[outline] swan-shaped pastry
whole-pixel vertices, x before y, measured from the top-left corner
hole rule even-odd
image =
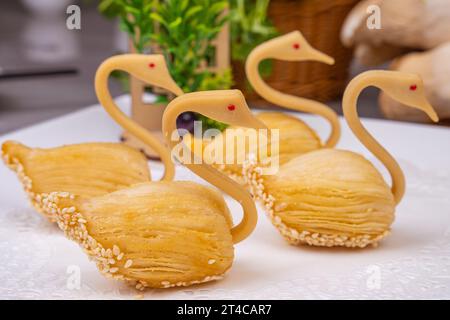
[[[264,122],[271,129],[279,129],[279,163],[284,164],[294,157],[304,153],[326,147],[334,147],[338,142],[340,135],[340,124],[336,113],[326,105],[316,101],[286,94],[278,91],[268,86],[259,74],[259,64],[266,59],[274,59],[286,61],[316,61],[334,65],[334,59],[312,47],[298,30],[293,32],[277,37],[258,46],[251,52],[246,61],[246,73],[248,80],[256,92],[269,102],[287,109],[321,115],[331,124],[331,134],[323,145],[317,133],[304,122],[296,117],[279,112],[263,112],[258,114],[257,118]],[[230,161],[233,163],[220,166],[222,170],[239,179],[242,174],[242,165],[237,161]],[[247,146],[247,153],[258,153]]]
[[[316,246],[328,246],[365,247],[370,244],[374,245],[388,234],[394,218],[395,209],[403,197],[405,190],[405,181],[403,173],[397,162],[366,130],[362,125],[357,114],[357,99],[362,90],[369,86],[376,86],[392,98],[410,107],[424,111],[434,121],[438,121],[437,115],[425,97],[424,84],[418,75],[389,71],[369,71],[358,76],[351,81],[344,94],[343,101],[344,116],[350,128],[363,145],[368,149],[385,165],[391,176],[392,186],[388,186],[381,175],[370,162],[360,155],[353,152],[334,149],[324,149],[311,152],[293,159],[282,166],[276,175],[262,177],[259,173],[260,167],[250,164],[244,168],[251,191],[263,204],[271,221],[284,237],[292,244],[304,243]]]
[[[151,180],[146,157],[141,152],[120,143],[88,143],[69,145],[50,149],[30,148],[20,143],[12,141],[6,141],[2,146],[2,156],[5,163],[16,172],[33,206],[51,221],[55,220],[55,209],[49,203],[55,192],[69,193],[87,197],[97,196],[111,192],[130,185]],[[126,54],[112,57],[103,62],[98,73],[97,90],[101,104],[115,107],[114,101],[109,93],[107,85],[109,74],[114,70],[120,70],[128,72],[134,76],[150,84],[164,88],[178,95],[183,93],[171,78],[162,55],[148,55]],[[143,128],[134,125],[133,121],[118,110],[113,117],[132,133],[153,148],[159,153],[165,164],[166,171],[163,180],[171,180],[174,175],[174,169],[169,150]]]
[[[142,183],[97,197],[88,198],[80,196],[56,195],[52,205],[56,208],[59,226],[64,230],[67,237],[78,242],[104,275],[113,278],[130,282],[139,290],[146,287],[165,288],[190,285],[220,279],[232,265],[234,254],[233,245],[243,240],[250,235],[256,225],[257,213],[252,197],[243,187],[210,166],[204,164],[183,164],[190,170],[239,202],[243,209],[243,219],[237,226],[233,226],[229,210],[221,194],[215,189],[187,181],[162,181]],[[180,142],[176,126],[176,119],[183,112],[194,111],[218,121],[233,125],[266,129],[264,125],[252,115],[241,92],[237,90],[188,93],[173,100],[167,107],[163,116],[163,133],[170,147],[174,148]],[[108,112],[112,112],[111,106],[105,105]],[[172,140],[172,135],[176,135],[176,141]]]

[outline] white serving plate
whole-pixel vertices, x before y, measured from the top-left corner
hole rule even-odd
[[[235,299],[303,299],[426,298],[450,298],[450,129],[377,120],[364,120],[364,124],[399,161],[405,172],[408,184],[406,197],[398,208],[392,234],[382,242],[378,248],[359,250],[296,247],[286,244],[261,211],[257,229],[249,239],[235,247],[236,258],[233,267],[223,281],[187,288],[163,290],[148,290],[143,293],[144,299]],[[66,239],[55,225],[51,225],[31,208],[14,173],[0,164],[0,299],[40,298],[45,299],[103,299],[112,298],[125,299],[142,298],[141,293],[125,285],[102,277],[76,244]],[[107,115],[100,106],[96,105],[75,113],[8,134],[0,137],[0,143],[8,139],[18,140],[33,147],[49,147],[80,142],[117,141],[121,130]],[[353,136],[347,126],[343,123],[343,135],[339,147],[360,152],[374,162],[387,178],[386,172],[374,158]],[[314,128],[325,135],[328,131],[325,121],[312,116],[301,116]],[[205,183],[182,167],[177,167],[177,179],[190,179]],[[162,171],[160,163],[151,162],[153,177],[158,178]],[[241,210],[234,201],[227,199],[237,221]],[[129,97],[123,96],[116,101],[128,112]]]

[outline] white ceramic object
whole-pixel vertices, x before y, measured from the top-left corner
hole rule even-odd
[[[450,129],[378,120],[363,120],[367,127],[399,161],[406,174],[408,187],[405,199],[398,208],[392,234],[383,241],[378,248],[359,250],[330,249],[288,246],[262,213],[255,233],[245,242],[236,246],[236,257],[234,265],[223,281],[200,286],[174,290],[151,290],[144,292],[144,299],[226,299],[308,299],[421,298],[450,298],[450,139]],[[142,293],[102,277],[76,244],[66,239],[55,225],[50,224],[31,209],[15,174],[0,164],[0,255],[2,259],[0,266],[0,299],[26,298],[67,299],[80,298],[84,299],[95,298],[133,299]],[[63,144],[93,141],[116,141],[122,131],[107,115],[99,105],[72,114],[21,130],[0,137],[0,143],[7,139],[15,139],[34,147],[51,147]],[[373,161],[372,157],[357,141],[343,122],[343,135],[339,147],[362,153]],[[326,136],[327,124],[317,117],[301,115],[313,128]],[[204,184],[184,168],[178,166],[177,179],[191,179]],[[153,176],[157,179],[162,171],[160,163],[152,163]],[[130,105],[128,96],[118,99],[119,105]],[[231,211],[239,214],[239,206],[229,200]]]

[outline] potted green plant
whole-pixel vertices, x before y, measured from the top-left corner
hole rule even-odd
[[[151,36],[151,40],[166,57],[172,77],[185,92],[220,89],[229,89],[233,83],[231,71],[229,64],[229,57],[225,57],[227,62],[218,66],[219,55],[224,52],[217,52],[229,46],[227,38],[225,43],[218,44],[217,40],[224,27],[228,17],[227,11],[228,7],[228,1],[206,0],[166,0],[157,2],[150,16],[152,20],[158,23],[158,32],[154,32]],[[222,129],[224,125],[199,115],[185,114],[179,121],[179,126],[192,129],[193,119],[203,121],[204,128],[212,127]]]
[[[206,0],[101,0],[98,8],[102,14],[110,18],[119,17],[121,29],[128,33],[133,50],[140,53],[145,53],[149,51],[161,53],[165,55],[171,75],[182,89],[186,92],[202,90],[228,89],[233,85],[233,80],[228,56],[218,59],[217,55],[226,53],[223,47],[229,48],[228,37],[222,38],[221,42],[222,48],[218,50],[217,40],[224,31],[224,27],[228,19],[228,1]],[[141,97],[144,89],[143,84],[135,79],[130,79],[130,88],[132,99],[132,116],[145,127],[156,134],[160,134],[160,120],[166,104],[171,97],[163,91],[156,91],[157,99],[153,104],[143,103]],[[224,125],[195,114],[184,114],[178,121],[180,127],[191,129],[194,120],[201,120],[206,128],[215,128],[224,129]],[[128,143],[145,150],[148,155],[153,156],[152,151],[146,149],[129,135],[125,134],[124,138]],[[217,60],[227,62],[217,67]],[[120,75],[123,81],[125,75]]]
[[[145,53],[149,51],[161,53],[165,55],[171,75],[182,89],[186,92],[202,90],[227,89],[231,87],[233,83],[231,70],[229,66],[229,57],[217,59],[217,54],[224,54],[223,45],[228,49],[228,37],[222,40],[222,48],[218,48],[217,40],[224,29],[226,23],[228,19],[228,1],[202,0],[101,0],[98,9],[107,17],[119,17],[121,29],[128,33],[133,48],[136,52]],[[165,92],[157,91],[157,101],[151,105],[142,103],[141,99],[143,84],[132,79],[130,85],[132,96],[133,111],[136,119],[148,129],[156,132],[160,131],[158,118],[162,115],[165,105],[170,98]],[[206,128],[213,127],[223,129],[224,125],[194,114],[185,114],[179,120],[179,125],[190,129],[194,119],[201,120]],[[227,61],[218,67],[217,60]],[[132,137],[125,135],[126,139],[130,141]],[[133,146],[140,142],[132,141]],[[148,154],[152,155],[150,150],[146,150]]]

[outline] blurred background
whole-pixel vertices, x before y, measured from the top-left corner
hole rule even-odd
[[[336,65],[328,66],[315,62],[300,63],[266,62],[261,66],[261,73],[269,84],[280,91],[325,102],[341,114],[340,98],[349,78],[368,68],[388,68],[419,73],[424,77],[429,98],[444,120],[450,118],[450,48],[450,3],[446,0],[400,0],[394,1],[372,0],[256,0],[252,1],[172,0],[161,1],[145,0],[104,0],[100,1],[64,0],[1,0],[0,5],[0,134],[84,108],[97,103],[93,85],[95,70],[104,59],[114,54],[132,51],[143,52],[160,52],[166,55],[172,75],[185,91],[190,91],[236,87],[244,91],[252,107],[273,108],[253,92],[245,78],[244,63],[249,52],[260,43],[281,34],[298,29],[312,45],[336,58]],[[427,122],[422,116],[410,111],[384,97],[379,98],[377,90],[369,89],[361,96],[360,116],[406,121]],[[66,25],[69,15],[66,11],[70,4],[78,5],[81,10],[81,30],[69,30]],[[115,74],[116,81],[111,81],[111,92],[115,96],[130,92],[129,78],[122,74]],[[134,107],[142,103],[141,92],[151,91],[142,84],[142,90],[132,93]],[[171,97],[166,92],[153,91],[158,97],[154,103],[164,105]],[[220,128],[220,124],[201,119],[211,126]],[[199,116],[187,115],[184,121],[190,121]],[[381,18],[382,28],[376,28],[377,18]],[[153,110],[149,107],[147,116],[151,118]]]
[[[106,19],[99,13],[95,2],[88,3],[62,0],[26,0],[22,1],[6,0],[0,2],[0,133],[6,132],[83,108],[97,102],[93,85],[95,70],[104,59],[116,53],[127,49],[126,33],[120,32],[116,21]],[[82,30],[68,30],[66,26],[66,7],[72,3],[78,3],[82,9],[81,21]],[[120,84],[114,81],[111,85],[112,93],[116,95],[122,92]],[[121,49],[121,44],[126,44]]]

